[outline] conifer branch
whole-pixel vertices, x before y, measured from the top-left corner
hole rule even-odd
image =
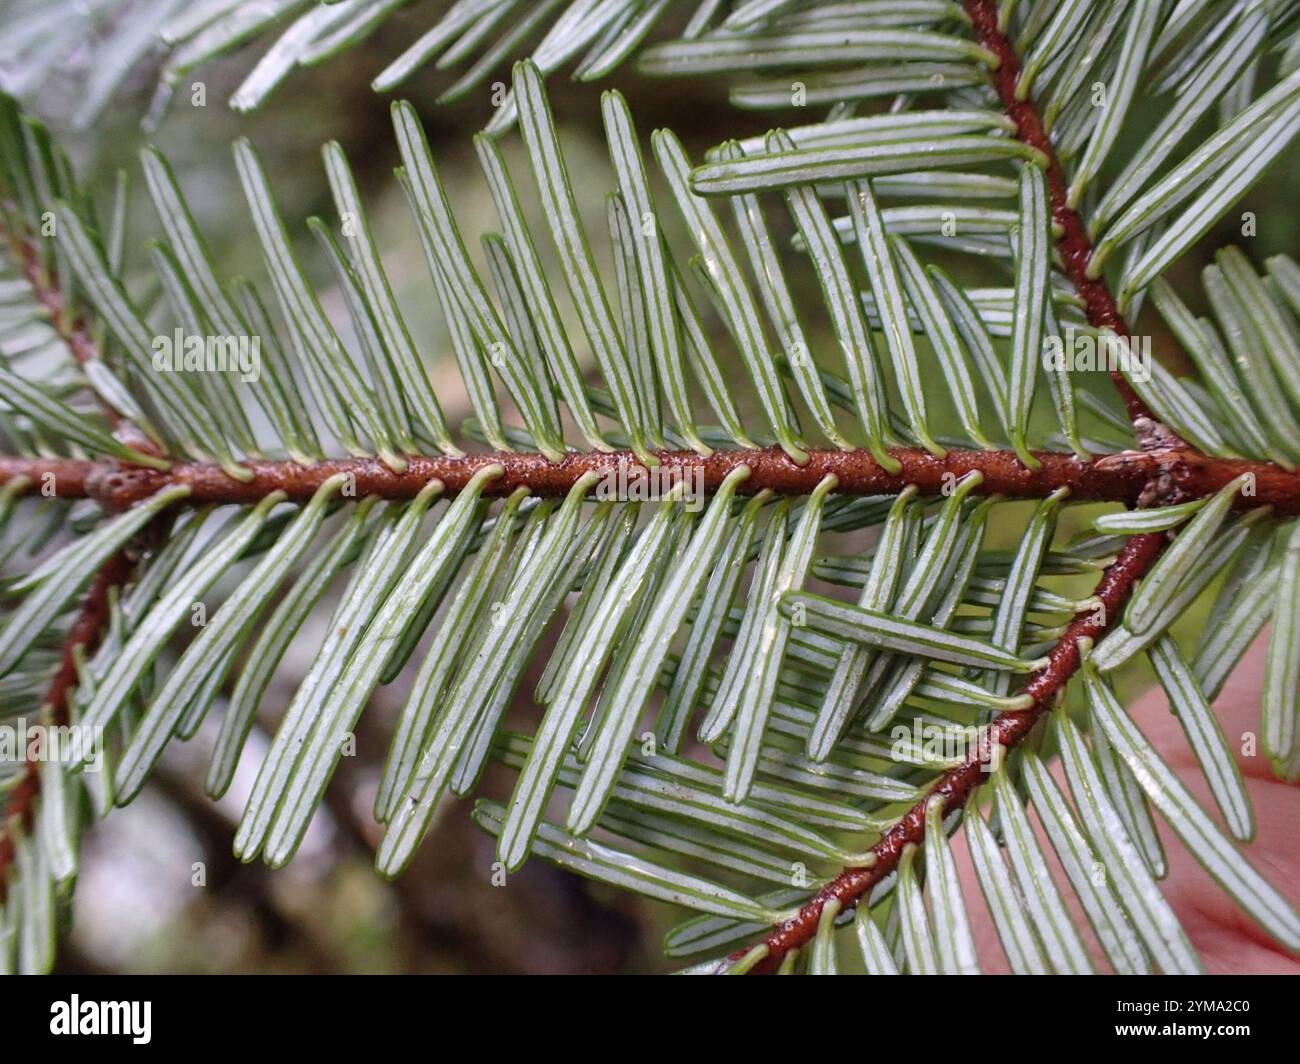
[[[1170,226],[1166,201],[1108,232],[1125,180],[1083,220],[1073,205],[1098,173],[1151,58],[1162,5],[1141,0],[1119,61],[1123,88],[1098,125],[1071,78],[1030,99],[1034,74],[1092,16],[1083,5],[1025,12],[998,0],[962,0],[971,32],[898,31],[903,57],[961,56],[970,69],[949,101],[959,118],[927,111],[884,171],[875,146],[900,114],[826,120],[856,143],[818,147],[818,126],[723,145],[696,168],[669,131],[656,132],[653,151],[704,259],[719,265],[712,289],[769,425],[747,430],[688,296],[671,306],[675,263],[656,230],[643,248],[632,219],[653,217],[635,128],[616,92],[602,102],[619,191],[609,202],[623,330],[603,295],[536,64],[517,64],[507,116],[518,117],[550,226],[606,387],[593,388],[572,356],[501,159],[482,153],[506,235],[486,237],[500,309],[472,266],[414,108],[393,109],[407,186],[475,415],[463,432],[489,450],[462,454],[368,236],[345,229],[350,255],[313,219],[348,302],[360,349],[349,351],[298,265],[257,154],[243,141],[235,155],[280,306],[314,394],[297,396],[295,374],[272,358],[257,420],[216,377],[193,382],[149,372],[153,320],[124,289],[116,239],[107,250],[39,129],[0,94],[0,143],[33,143],[0,222],[31,305],[84,368],[111,429],[73,403],[62,371],[38,384],[5,369],[7,383],[32,412],[4,429],[30,457],[0,457],[1,504],[22,493],[93,500],[112,516],[8,592],[24,601],[0,636],[1,673],[44,639],[90,584],[46,689],[44,673],[20,676],[44,722],[67,723],[71,693],[150,519],[185,505],[181,536],[198,534],[211,506],[246,507],[186,574],[161,563],[125,602],[125,640],[88,665],[95,690],[75,723],[108,727],[141,689],[150,704],[125,739],[116,805],[137,795],[170,739],[194,734],[254,628],[259,630],[214,752],[209,792],[227,786],[267,677],[332,576],[358,562],[331,635],[281,723],[236,838],[236,854],[278,866],[292,857],[338,763],[332,737],[358,721],[376,687],[397,677],[471,553],[396,733],[374,815],[387,829],[376,862],[388,876],[406,867],[441,800],[493,757],[520,770],[509,806],[486,800],[473,813],[510,872],[531,854],[730,921],[729,936],[769,931],[733,971],[785,971],[809,943],[808,971],[834,971],[832,917],[898,882],[897,905],[916,895],[910,852],[928,841],[927,866],[950,862],[936,814],[957,812],[1054,707],[1083,666],[1094,711],[1110,712],[1105,672],[1144,650],[1199,716],[1204,766],[1231,764],[1232,751],[1211,747],[1212,699],[1243,649],[1275,612],[1262,722],[1276,770],[1295,775],[1295,642],[1300,530],[1291,528],[1287,561],[1273,562],[1255,518],[1300,515],[1300,440],[1292,430],[1300,367],[1289,311],[1300,311],[1300,268],[1284,256],[1265,282],[1236,248],[1206,270],[1206,289],[1231,351],[1157,278],[1255,172],[1231,170]],[[1081,322],[1128,339],[1127,302],[1154,282],[1152,300],[1201,372],[1200,384],[1111,370],[1128,421],[1094,404],[1089,412],[1121,435],[1084,440],[1067,365],[1047,377],[1069,454],[1029,450],[1043,337],[1071,338]],[[953,246],[1011,258],[1015,288],[965,290],[925,267],[905,238],[935,239],[908,211],[873,201],[927,184],[889,169],[931,155],[930,127],[953,155],[1020,161],[1018,182],[970,172],[945,175],[954,190],[1021,199]],[[736,216],[790,366],[774,364],[762,318],[709,203],[781,188],[819,277],[850,376],[821,375],[792,353],[806,346],[763,224]],[[950,729],[976,750],[910,761],[918,770],[880,781],[879,804],[805,812],[801,781],[838,750],[855,708],[875,700],[865,731],[844,744],[849,759],[886,757],[878,731],[912,698],[994,708]],[[144,163],[170,245],[155,261],[174,318],[209,323],[221,341],[274,339],[276,328],[251,286],[221,282],[164,159],[149,151]],[[663,849],[784,887],[787,868],[763,852],[657,831],[665,794],[702,796],[713,820],[698,829],[747,840],[758,822],[782,848],[816,855],[820,890],[795,913],[796,890],[755,898],[641,859]],[[723,68],[821,66],[830,38],[795,9],[738,41],[730,24],[650,53],[650,71]],[[57,835],[59,780],[32,757],[10,778],[0,836],[0,903],[8,870]],[[526,663],[566,595],[582,588],[535,696],[542,713],[531,738],[498,728]],[[1221,628],[1240,635],[1185,662],[1168,620],[1227,567]],[[969,927],[938,927],[962,906],[928,878],[939,959],[903,926],[910,971],[975,969]],[[196,600],[250,553],[260,555],[156,692],[151,665]],[[928,416],[914,331],[933,340],[969,449],[946,449]],[[1165,183],[1201,182],[1208,149],[1284,131],[1273,90],[1250,105]],[[836,530],[884,524],[872,559],[814,556],[828,493],[869,498],[834,518]],[[1057,505],[1066,498],[1156,510],[1104,519],[1062,557],[1053,546]],[[1015,555],[983,549],[992,501],[1042,499]],[[1223,885],[1284,944],[1300,950],[1300,917],[1264,887]],[[664,506],[639,528],[640,505],[681,484],[715,501],[694,529]],[[629,738],[658,688],[665,758],[648,770]],[[1250,805],[1221,771],[1211,785],[1238,842],[1251,837]],[[833,449],[808,450],[779,372],[786,368]],[[1038,576],[1102,568],[1093,596],[1080,601],[1036,585]],[[325,160],[341,217],[359,213],[348,164],[334,145]],[[716,425],[696,426],[683,354],[698,355]],[[1150,780],[1119,705],[1101,726],[1142,781]],[[1120,38],[1107,21],[1064,64],[1080,76]],[[699,738],[727,767],[696,765],[680,750],[693,713],[708,700]],[[798,590],[809,575],[863,590],[857,608]],[[59,208],[61,254],[43,255],[35,203]],[[884,333],[903,410],[891,407],[869,340]],[[979,375],[1013,450],[994,450],[983,434]],[[895,58],[868,28],[834,62]],[[1113,295],[1100,266],[1133,235],[1142,236]],[[832,220],[816,190],[843,177],[852,215]],[[356,504],[321,553],[311,547],[338,499]],[[839,245],[851,234],[871,281],[860,297]],[[564,828],[543,818],[556,785],[576,790]],[[601,709],[574,758],[575,728],[602,675]],[[76,852],[56,838],[53,882],[71,882]],[[848,449],[830,406],[850,411],[866,449]],[[1145,788],[1178,829],[1194,805]],[[1164,972],[1197,969],[1177,944],[1150,959]],[[592,451],[566,450],[560,405],[566,405]],[[633,503],[608,530],[609,502],[579,528],[589,498]],[[629,853],[586,838],[596,825],[637,844]],[[532,510],[515,545],[522,495],[566,501]],[[1253,10],[1238,27],[1258,47],[1269,18]],[[426,539],[420,526],[435,499],[456,496]],[[1089,833],[1112,868],[1117,854],[1107,823]],[[508,391],[524,427],[504,427],[497,387]],[[788,497],[770,510],[760,545],[754,526],[768,494]],[[304,505],[289,522],[267,522],[281,499]],[[1079,298],[1058,291],[1052,245]],[[488,524],[479,498],[512,498]],[[1215,858],[1231,873],[1237,854],[1226,836]],[[669,951],[704,948],[698,925]],[[710,669],[718,639],[731,641],[726,667]],[[673,342],[679,322],[694,329],[689,353]],[[101,362],[101,329],[113,338],[114,367]],[[694,654],[671,652],[686,621]],[[875,846],[840,846],[842,835],[868,833]],[[930,516],[913,495],[948,497]],[[745,605],[734,603],[759,546]],[[1009,368],[992,337],[1011,335]],[[759,794],[770,776],[797,787]],[[1273,398],[1271,358],[1287,390]],[[22,963],[48,969],[49,950]],[[1232,326],[1258,317],[1258,336]]]

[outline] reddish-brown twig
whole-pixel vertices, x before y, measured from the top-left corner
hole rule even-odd
[[[788,952],[808,942],[815,933],[825,904],[834,899],[847,909],[895,868],[907,845],[922,845],[926,831],[926,809],[931,800],[942,800],[945,810],[962,805],[978,786],[991,767],[1002,763],[994,747],[1012,748],[1029,733],[1051,706],[1080,665],[1079,641],[1085,638],[1095,640],[1105,633],[1111,620],[1119,615],[1136,582],[1165,547],[1164,534],[1142,534],[1131,537],[1101,579],[1095,593],[1104,608],[1079,614],[1053,649],[1046,667],[1035,673],[1023,691],[1035,700],[1028,710],[1004,713],[990,723],[967,761],[944,773],[923,799],[888,829],[871,850],[875,860],[870,866],[845,869],[801,908],[797,915],[764,938],[768,953],[753,970],[760,972],[774,971]]]
[[[6,225],[4,229],[10,245],[36,300],[48,313],[51,325],[78,363],[83,365],[101,360],[101,352],[79,308],[69,304],[58,278],[42,260],[38,244],[33,238]],[[125,444],[144,454],[160,454],[161,450],[155,441],[101,396],[97,396],[98,403],[115,436]],[[13,204],[6,204],[7,211],[0,214],[0,219],[16,217],[17,211]]]
[[[1068,203],[1068,182],[1033,99],[1019,99],[1015,93],[1021,70],[1019,58],[1009,38],[999,28],[996,0],[965,0],[965,8],[971,19],[976,38],[999,59],[999,65],[991,76],[1006,114],[1016,123],[1018,138],[1042,152],[1048,161],[1046,175],[1053,219],[1064,230],[1057,243],[1066,272],[1084,301],[1089,322],[1099,328],[1107,328],[1124,337],[1130,335],[1128,326],[1105,280],[1090,278],[1086,273],[1094,248],[1080,216]],[[1138,435],[1139,443],[1147,446],[1147,437],[1159,431],[1159,422],[1120,372],[1112,369],[1112,379]]]
[[[108,620],[111,589],[121,585],[131,573],[131,563],[124,551],[119,551],[110,558],[96,574],[83,600],[80,611],[65,640],[59,664],[46,690],[42,708],[48,707],[52,724],[61,725],[68,723],[68,699],[77,684],[77,655],[79,649],[89,656],[96,648]],[[40,788],[40,761],[27,760],[22,778],[10,795],[4,821],[0,826],[0,902],[4,897],[7,870],[14,857],[14,841],[11,835],[15,821],[24,831],[30,826]]]
[[[1065,486],[1074,500],[1109,501],[1135,505],[1147,501],[1147,486],[1157,478],[1189,499],[1207,496],[1243,474],[1253,474],[1252,492],[1237,500],[1241,508],[1270,505],[1280,514],[1300,514],[1300,472],[1289,472],[1268,462],[1209,458],[1185,447],[1160,450],[1122,452],[1086,462],[1068,454],[1037,452],[1040,469],[1029,469],[1013,452],[952,450],[942,459],[918,448],[891,451],[902,468],[890,474],[865,451],[812,450],[807,465],[796,465],[778,448],[718,451],[707,457],[684,451],[660,452],[661,470],[711,494],[731,471],[744,463],[752,472],[738,489],[743,493],[809,494],[828,473],[838,477],[837,493],[860,495],[893,494],[910,484],[929,496],[939,494],[969,472],[979,472],[983,479],[977,492],[1016,498],[1042,498]],[[504,473],[484,488],[486,496],[504,496],[523,486],[539,497],[563,496],[585,472],[613,478],[626,468],[629,479],[639,474],[637,459],[631,452],[601,453],[575,452],[556,464],[537,454],[491,452],[458,458],[410,456],[407,471],[398,475],[376,458],[329,459],[306,466],[287,461],[246,461],[252,479],[237,482],[216,465],[177,463],[164,472],[110,461],[0,457],[0,484],[23,477],[34,491],[49,483],[60,498],[92,497],[112,509],[124,509],[168,485],[187,485],[190,503],[252,503],[281,490],[292,500],[305,501],[332,475],[351,474],[356,497],[412,498],[433,479],[442,481],[449,496],[458,492],[487,464],[501,464]]]

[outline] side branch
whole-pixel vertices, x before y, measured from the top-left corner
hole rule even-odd
[[[1041,151],[1048,160],[1046,175],[1053,218],[1064,230],[1057,242],[1067,274],[1084,301],[1089,323],[1098,328],[1107,328],[1124,337],[1129,336],[1129,329],[1105,280],[1088,277],[1087,270],[1094,250],[1079,213],[1068,205],[1068,182],[1033,99],[1020,99],[1016,92],[1021,70],[1019,57],[1007,35],[999,29],[997,0],[963,0],[979,43],[999,57],[999,65],[991,76],[1006,114],[1016,123],[1018,138]],[[1112,370],[1111,377],[1143,446],[1153,438],[1170,435],[1118,370]]]
[[[83,315],[70,305],[62,287],[42,262],[38,247],[31,237],[5,226],[12,251],[22,266],[23,272],[36,300],[49,315],[51,325],[78,363],[84,365],[101,359],[100,347],[90,332]],[[158,444],[100,396],[99,405],[117,438],[138,451],[148,454],[161,453]],[[4,204],[11,214],[16,210],[12,204]],[[0,211],[0,222],[4,217],[4,211]]]
[[[929,792],[883,835],[870,851],[876,859],[868,866],[845,869],[808,902],[796,916],[771,932],[762,944],[768,950],[753,972],[773,973],[787,953],[807,943],[815,935],[823,908],[833,898],[845,909],[851,908],[873,887],[895,869],[907,846],[923,844],[926,831],[926,809],[931,801],[940,800],[946,811],[965,804],[992,766],[1000,763],[996,748],[1010,749],[1027,735],[1051,707],[1081,663],[1080,639],[1098,640],[1121,613],[1135,585],[1164,548],[1167,539],[1163,533],[1133,535],[1102,577],[1095,592],[1105,609],[1088,611],[1075,619],[1050,654],[1047,665],[1031,677],[1023,692],[1035,699],[1028,710],[1003,713],[987,726],[969,759],[942,775]]]
[[[111,589],[124,583],[131,571],[131,562],[124,551],[119,551],[98,571],[83,601],[81,609],[65,640],[59,664],[45,693],[42,709],[48,708],[52,725],[68,724],[68,699],[78,681],[76,660],[78,649],[89,655],[95,650],[109,619],[109,594]],[[14,858],[14,825],[26,831],[31,824],[40,787],[39,762],[27,761],[20,781],[11,793],[0,829],[0,902],[5,897],[7,871]]]
[[[1016,498],[1043,498],[1065,486],[1074,500],[1121,502],[1132,506],[1147,502],[1146,487],[1157,479],[1184,498],[1206,497],[1245,472],[1255,475],[1254,492],[1238,499],[1241,509],[1270,504],[1280,514],[1300,514],[1300,475],[1268,463],[1208,458],[1190,450],[1129,451],[1089,461],[1054,452],[1037,452],[1041,468],[1031,471],[1011,451],[951,451],[942,459],[918,448],[891,451],[902,467],[896,474],[883,469],[866,451],[814,450],[806,464],[797,465],[778,448],[717,451],[706,457],[687,451],[658,452],[658,484],[665,489],[680,478],[691,489],[711,494],[738,465],[748,465],[752,473],[738,490],[752,495],[764,489],[782,495],[808,495],[828,473],[838,477],[837,493],[855,495],[894,494],[911,484],[926,495],[944,494],[958,478],[977,471],[983,478],[978,492]],[[329,459],[306,466],[287,461],[245,462],[253,478],[237,482],[213,464],[177,464],[165,472],[108,461],[0,457],[0,484],[23,476],[31,482],[30,491],[45,490],[64,498],[91,497],[113,509],[125,509],[168,485],[187,485],[192,503],[254,503],[274,491],[284,491],[291,500],[305,501],[331,476],[351,474],[355,497],[412,498],[432,480],[442,480],[448,495],[455,495],[484,465],[501,464],[506,472],[485,487],[484,494],[504,496],[523,486],[539,497],[563,496],[582,475],[593,471],[621,494],[648,476],[632,452],[597,453],[575,452],[556,464],[534,453],[488,452],[459,458],[411,456],[405,473],[396,474],[376,458]]]

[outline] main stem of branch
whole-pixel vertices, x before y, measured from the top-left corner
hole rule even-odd
[[[1187,499],[1206,497],[1245,473],[1254,477],[1251,491],[1237,498],[1239,508],[1271,505],[1278,514],[1300,514],[1300,474],[1268,463],[1211,458],[1184,447],[1163,450],[1122,452],[1089,461],[1053,452],[1037,452],[1040,469],[1030,469],[1011,451],[950,450],[943,459],[918,448],[891,451],[901,468],[888,472],[865,451],[812,450],[807,464],[797,465],[778,448],[717,451],[705,457],[689,451],[659,452],[658,484],[664,488],[678,481],[705,494],[713,493],[732,470],[743,464],[752,471],[738,489],[744,494],[808,495],[827,474],[838,477],[837,493],[855,495],[895,494],[910,484],[926,495],[945,494],[959,478],[978,472],[982,478],[978,493],[1041,500],[1064,486],[1073,500],[1120,502],[1132,506],[1148,501],[1150,483],[1157,479]],[[485,465],[500,465],[505,472],[485,487],[484,494],[504,496],[523,486],[539,497],[564,496],[579,478],[591,472],[615,487],[623,481],[629,489],[650,475],[632,452],[574,452],[557,464],[534,453],[492,452],[462,457],[410,456],[404,473],[395,473],[376,458],[329,459],[306,466],[287,461],[245,462],[251,479],[236,481],[215,465],[176,463],[166,472],[109,461],[0,457],[0,484],[21,478],[34,490],[64,498],[93,498],[112,510],[123,510],[170,485],[186,486],[190,504],[252,504],[274,491],[283,491],[291,501],[305,501],[329,478],[340,473],[351,475],[350,495],[410,499],[434,479],[442,482],[448,496],[458,493]]]

